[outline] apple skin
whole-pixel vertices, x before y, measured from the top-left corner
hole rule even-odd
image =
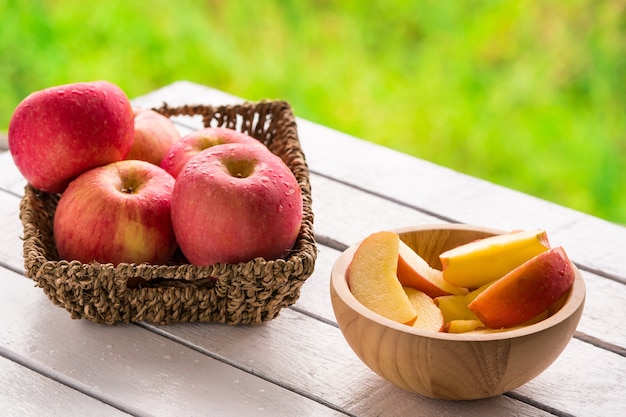
[[[274,259],[284,256],[291,249],[297,238],[302,222],[303,204],[300,187],[294,175],[286,164],[277,156],[264,147],[233,143],[208,148],[191,158],[177,177],[172,195],[172,222],[181,251],[190,263],[203,266],[219,263],[231,263],[244,262],[257,258]]]
[[[459,287],[476,288],[501,278],[507,273],[531,258],[548,250],[550,246],[546,231],[542,229],[518,231],[492,236],[471,242],[446,251],[439,255],[443,272],[443,279],[451,284]]]
[[[17,106],[10,120],[8,138],[10,152],[17,167],[29,183],[39,190],[54,193],[63,192],[71,180],[89,169],[121,160],[125,157],[131,148],[134,132],[134,126],[132,106],[124,92],[118,86],[106,81],[67,84],[53,87],[32,93]]]
[[[171,221],[171,208],[170,201],[175,179],[171,175],[159,167],[145,161],[131,160],[124,160],[89,170],[72,181],[60,198],[54,217],[54,237],[59,255],[62,259],[79,261],[85,263],[93,262],[118,264],[123,262],[161,264],[167,263],[172,257],[177,245]]]
[[[398,268],[397,275],[403,286],[412,287],[425,293],[432,298],[453,294],[458,295],[463,295],[468,293],[468,288],[457,287],[444,280],[442,271],[433,268],[410,247],[401,240],[399,245]]]
[[[180,139],[180,135],[177,129],[171,120],[167,117],[151,109],[143,108],[134,108],[134,136],[131,148],[125,159],[130,159],[143,160],[152,163],[156,165],[160,165],[163,158],[173,144]]]
[[[189,159],[206,149],[220,145],[232,143],[242,143],[252,145],[266,147],[261,142],[246,134],[230,128],[214,127],[208,127],[191,133],[183,137],[172,145],[163,158],[160,166],[176,178]]]
[[[558,246],[537,255],[513,270],[492,284],[474,299],[468,306],[485,325],[490,328],[505,328],[515,326],[525,322],[542,313],[564,296],[573,284],[575,276],[572,264],[563,248]]]

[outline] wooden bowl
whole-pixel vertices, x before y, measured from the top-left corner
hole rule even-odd
[[[403,389],[428,397],[443,399],[465,400],[491,397],[519,387],[543,372],[561,353],[573,335],[582,314],[585,298],[585,285],[579,270],[575,267],[575,281],[562,306],[549,317],[533,325],[494,333],[477,333],[451,334],[417,329],[382,317],[360,304],[349,290],[347,279],[347,270],[357,246],[353,245],[340,255],[332,270],[330,284],[331,301],[338,324],[346,340],[358,357],[377,374]],[[441,268],[438,255],[448,249],[481,238],[502,233],[496,230],[472,226],[447,224],[422,226],[396,230],[404,242],[415,250],[434,267]]]

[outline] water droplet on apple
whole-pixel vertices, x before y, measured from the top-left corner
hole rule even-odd
[[[277,212],[280,213],[282,213],[284,209],[283,205],[282,204],[278,204],[276,208],[277,208]]]

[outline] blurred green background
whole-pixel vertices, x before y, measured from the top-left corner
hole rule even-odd
[[[289,100],[298,116],[466,173],[616,222],[626,222],[626,0],[496,1],[306,0],[220,0],[202,1],[184,0],[32,1],[0,0],[0,131],[6,131],[13,109],[28,93],[57,84],[103,79],[119,84],[131,98],[180,79],[202,83],[248,99],[277,98]]]

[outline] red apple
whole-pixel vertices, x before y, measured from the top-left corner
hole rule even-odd
[[[134,137],[130,151],[125,159],[134,159],[147,161],[159,166],[163,158],[172,145],[180,138],[180,134],[171,119],[153,110],[144,108],[134,108]]]
[[[190,159],[177,178],[172,195],[172,221],[180,248],[190,262],[197,265],[209,265],[217,263],[234,263],[251,260],[257,257],[273,259],[283,256],[291,249],[297,237],[301,225],[303,205],[299,184],[288,166],[277,156],[264,147],[233,143],[208,148]]]
[[[59,255],[62,259],[117,264],[122,262],[162,264],[169,261],[177,246],[171,220],[170,200],[175,180],[171,175],[161,168],[145,161],[125,160],[89,170],[71,182],[59,200],[54,219],[54,237]]]
[[[57,86],[35,92],[24,99],[16,108],[10,121],[8,136],[9,148],[15,164],[29,183],[40,190],[54,193],[64,191],[71,180],[89,169],[124,159],[129,151],[132,143],[134,131],[133,113],[131,105],[125,93],[117,86],[105,81],[97,81]]]
[[[178,141],[174,143],[166,153],[161,163],[161,167],[163,168],[176,178],[189,159],[204,150],[214,146],[231,143],[241,143],[260,146],[264,146],[261,142],[246,134],[230,128],[208,127],[191,133],[183,137]]]
[[[574,281],[575,275],[572,264],[562,247],[555,247],[532,258],[511,271],[488,287],[471,302],[468,306],[487,327],[494,328],[503,328],[515,326],[533,318],[546,310],[567,293]]]

